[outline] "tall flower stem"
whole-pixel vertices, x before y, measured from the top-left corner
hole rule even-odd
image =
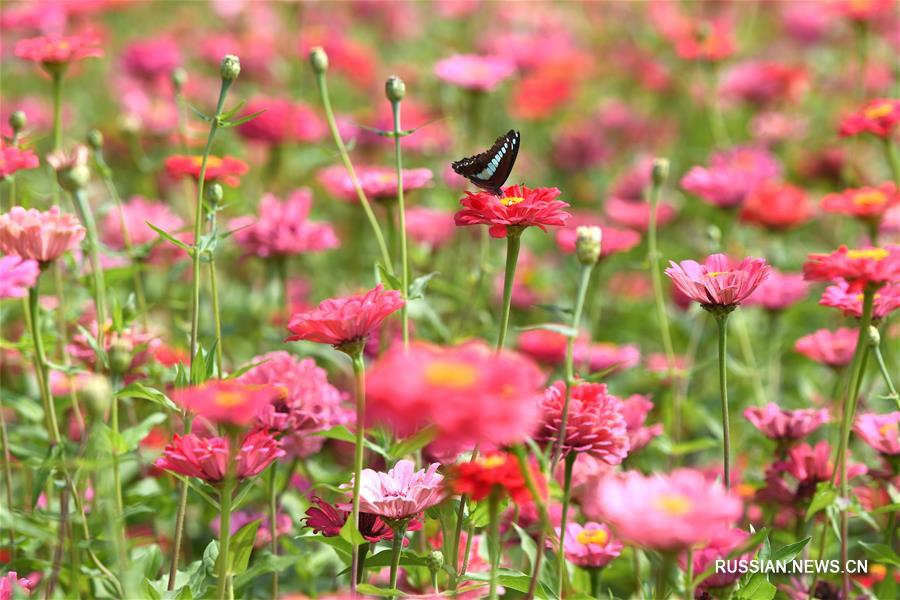
[[[112,467],[113,495],[114,499],[115,514],[113,529],[116,533],[115,538],[116,549],[120,564],[120,568],[126,568],[126,550],[124,512],[119,454],[115,444],[110,444],[110,452]],[[110,407],[110,415],[109,420],[113,439],[119,439],[120,435],[119,416],[119,401],[114,392]],[[121,388],[119,375],[113,375],[111,379],[112,388],[115,392]]]
[[[325,113],[328,126],[342,161],[357,195],[358,199],[369,222],[376,240],[384,267],[389,273],[393,274],[393,266],[383,233],[379,225],[370,203],[361,186],[337,125],[331,105],[326,81],[325,70],[316,69],[316,80]]]
[[[82,187],[72,192],[72,199],[76,212],[86,231],[86,238],[93,281],[94,302],[96,309],[96,318],[98,327],[97,336],[97,343],[100,348],[104,348],[104,343],[107,309],[107,299],[104,275],[99,252],[99,242],[95,220],[87,200],[86,192]]]
[[[277,466],[278,462],[274,461],[270,469],[267,489],[269,518],[271,535],[270,549],[273,556],[278,556],[277,508],[278,495],[276,482],[277,478]],[[273,571],[271,591],[272,598],[279,598],[279,575],[278,571]]]
[[[188,496],[188,486],[186,482],[182,481],[179,487],[179,495],[178,508],[176,514],[175,530],[173,540],[172,559],[168,578],[167,587],[167,591],[173,591],[177,575],[186,512]],[[183,410],[182,415],[184,423],[184,434],[190,433],[192,420],[187,412]]]
[[[572,475],[577,453],[573,451],[566,455],[564,463],[564,479],[562,505],[559,540],[559,549],[557,555],[557,562],[559,577],[557,593],[560,598],[563,598],[564,583],[567,579],[565,551],[565,540],[567,520],[570,502]]]
[[[359,516],[361,473],[363,464],[365,433],[365,365],[361,347],[352,357],[352,363],[355,382],[356,420],[356,426],[354,450],[354,461],[351,519],[354,529],[354,538],[359,526]],[[351,595],[356,595],[356,575],[359,563],[359,546],[354,542],[352,546],[351,569]]]
[[[223,368],[224,356],[219,299],[215,254],[212,250],[209,255],[209,266],[210,288],[214,326],[215,337],[216,363],[218,376],[221,378],[224,373]],[[216,209],[211,207],[210,214],[210,235],[217,235],[216,226]]]
[[[2,445],[2,450],[4,465],[4,478],[7,509],[10,515],[14,515],[13,477],[11,467],[11,455],[9,447],[7,428],[5,418],[5,409],[2,402],[2,394],[0,394],[0,445]],[[8,527],[9,546],[12,560],[16,559],[16,544],[14,527]]]
[[[780,397],[781,387],[781,349],[783,333],[782,319],[780,311],[768,311],[768,335],[769,339],[768,360],[768,396],[770,401],[777,403]]]
[[[405,301],[401,310],[402,330],[404,347],[408,347],[409,341],[409,323],[408,310],[409,276],[408,251],[403,183],[401,137],[401,100],[391,101],[393,117],[393,133],[395,148],[395,159],[397,179],[397,202],[399,222],[399,228],[402,294]]]
[[[553,527],[547,507],[534,479],[532,471],[529,466],[528,457],[525,447],[520,444],[513,448],[519,467],[526,485],[538,510],[541,527],[530,583],[526,597],[533,598],[536,591],[546,544],[547,534],[553,531]]]
[[[397,580],[399,572],[399,565],[401,556],[404,537],[406,533],[408,521],[404,519],[392,526],[393,531],[392,552],[390,570],[390,590],[397,590]]]
[[[28,300],[28,320],[30,324],[34,349],[33,356],[34,366],[45,415],[45,423],[52,446],[60,445],[61,439],[55,405],[49,390],[47,360],[41,335],[41,328],[39,306],[39,280],[29,289]]]
[[[505,341],[507,333],[511,303],[511,298],[521,241],[521,235],[522,231],[519,229],[508,228],[507,235],[507,249],[501,314],[499,334],[496,348],[499,353],[504,347]]]
[[[687,551],[686,569],[684,579],[684,589],[685,587],[684,597],[688,600],[694,599],[693,572],[693,549],[689,548]]]
[[[497,594],[498,572],[501,552],[500,546],[499,513],[500,494],[496,485],[489,495],[489,523],[488,538],[490,550],[490,572],[489,599],[494,600],[498,597]]]
[[[53,116],[52,135],[53,144],[52,151],[56,152],[62,149],[62,94],[64,67],[58,67],[49,71],[51,77],[52,87]],[[59,200],[59,187],[55,185],[51,185],[51,195],[53,204],[58,204]]]
[[[220,495],[220,526],[218,566],[216,596],[217,600],[225,600],[230,597],[231,586],[229,580],[231,576],[230,551],[232,503],[235,485],[234,463],[238,441],[235,436],[229,436],[229,454],[225,478],[222,484]]]
[[[727,313],[715,314],[718,330],[718,358],[719,386],[722,416],[723,436],[723,449],[724,481],[726,489],[731,490],[731,462],[729,410],[727,388]]]
[[[880,348],[880,343],[877,337],[878,331],[871,327],[870,340],[871,350],[876,360],[878,367],[889,393],[890,396],[900,408],[900,396],[891,376]]]

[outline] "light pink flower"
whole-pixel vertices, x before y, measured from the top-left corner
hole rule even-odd
[[[185,226],[183,219],[162,202],[149,200],[139,196],[134,196],[122,205],[122,213],[115,209],[109,211],[104,217],[100,231],[100,236],[104,244],[116,250],[126,249],[125,234],[122,227],[123,221],[133,247],[154,245],[149,251],[147,261],[153,264],[165,264],[177,257],[187,257],[187,253],[168,241],[160,240],[159,234],[149,226],[151,224],[188,243],[193,235],[179,233]]]
[[[681,188],[696,195],[708,203],[721,207],[732,207],[740,204],[764,181],[778,177],[782,169],[773,155],[765,149],[749,147],[738,147],[725,152],[716,153],[712,156],[709,167],[694,167],[681,179]]]
[[[452,212],[439,209],[419,206],[406,209],[406,230],[410,237],[417,242],[433,249],[441,248],[451,241],[456,231]]]
[[[383,200],[397,198],[397,184],[396,169],[388,167],[364,166],[356,166],[355,171],[360,185],[369,200]],[[351,202],[358,202],[358,197],[349,174],[343,166],[336,165],[320,170],[317,177],[328,193],[340,200]],[[405,193],[430,186],[433,179],[432,171],[425,168],[403,169],[403,189]]]
[[[621,402],[621,411],[625,421],[630,444],[630,452],[634,452],[644,447],[653,439],[663,434],[663,425],[658,423],[650,426],[646,426],[646,420],[654,405],[649,396],[638,394],[633,394]]]
[[[29,288],[35,285],[40,274],[40,268],[36,261],[15,255],[0,256],[0,299],[11,298],[24,298],[27,294]]]
[[[85,230],[74,215],[61,212],[58,206],[53,206],[46,212],[14,206],[6,214],[0,214],[0,249],[4,252],[43,263],[51,262],[66,252],[75,248],[85,235]]]
[[[591,521],[583,525],[573,522],[567,523],[564,550],[566,559],[574,565],[584,568],[601,568],[619,556],[624,546],[620,541],[612,537],[607,526]]]
[[[764,259],[749,257],[734,265],[725,254],[712,254],[701,264],[689,259],[678,264],[670,261],[671,267],[665,270],[666,275],[671,278],[680,291],[707,309],[714,307],[729,308],[740,304],[767,278],[770,268]]]
[[[830,420],[828,409],[805,409],[789,410],[783,409],[774,403],[770,403],[764,407],[749,407],[744,412],[744,417],[768,438],[780,441],[797,440],[805,437],[820,426]]]
[[[863,440],[867,444],[880,453],[893,456],[900,455],[900,410],[884,414],[866,413],[858,416],[854,425],[854,430]]]
[[[771,267],[768,277],[743,301],[745,305],[757,305],[771,311],[782,310],[802,300],[808,295],[809,285],[805,280],[802,273],[783,273]]]
[[[842,279],[838,279],[835,284],[826,288],[819,302],[820,305],[832,307],[840,309],[846,317],[861,318],[863,294],[859,292],[851,292],[849,283]],[[900,283],[890,283],[876,290],[873,303],[873,319],[879,320],[884,318],[893,311],[900,307]]]
[[[800,338],[795,342],[794,350],[817,362],[833,367],[841,367],[849,364],[852,358],[858,338],[858,329],[840,328],[834,331],[826,329],[821,329]]]
[[[156,467],[186,476],[199,478],[211,484],[217,484],[225,478],[227,461],[229,453],[229,440],[224,437],[213,437],[203,438],[193,434],[181,436],[175,434],[173,441],[166,447],[163,453],[154,463]],[[256,430],[245,436],[236,455],[235,475],[240,479],[252,477],[262,472],[275,460],[285,454],[278,440],[264,430]]]
[[[375,471],[371,469],[362,469],[360,476],[360,510],[391,520],[405,519],[415,516],[441,501],[444,496],[443,475],[436,472],[440,464],[432,463],[429,468],[416,471],[414,463],[409,460],[400,460],[387,473]],[[343,486],[346,490],[353,488],[351,483]]]
[[[470,90],[486,92],[492,91],[503,81],[512,75],[515,71],[515,65],[507,59],[493,56],[486,56],[470,54],[459,54],[442,60],[435,64],[434,72],[437,77],[445,82]]]
[[[638,364],[641,356],[639,348],[632,344],[625,344],[621,345],[610,342],[596,342],[592,343],[584,339],[576,342],[573,354],[574,364],[586,365],[591,373],[605,371],[618,372],[632,368]]]
[[[630,200],[619,197],[610,197],[604,208],[607,217],[619,225],[640,231],[646,231],[649,225],[651,210],[650,204],[639,200]],[[662,226],[673,220],[677,214],[674,205],[661,201],[657,207],[657,225]]]

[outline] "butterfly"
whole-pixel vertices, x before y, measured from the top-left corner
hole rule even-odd
[[[498,196],[502,195],[502,187],[508,178],[515,163],[520,145],[520,132],[511,129],[506,135],[498,137],[489,150],[451,163],[451,167],[456,173],[465,177],[476,186]]]

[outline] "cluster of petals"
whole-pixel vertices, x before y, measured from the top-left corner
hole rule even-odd
[[[395,290],[386,290],[380,283],[373,289],[363,294],[325,300],[317,308],[293,315],[287,327],[292,335],[288,337],[287,341],[303,340],[336,346],[364,340],[371,334],[376,331],[387,317],[401,308],[405,303],[400,292]]]
[[[863,306],[863,293],[851,291],[850,286],[844,279],[838,279],[834,284],[826,288],[819,302],[820,305],[840,309],[845,316],[861,318]],[[880,320],[884,318],[889,314],[900,307],[900,283],[885,284],[876,290],[873,301],[873,319]]]
[[[484,224],[489,226],[489,232],[492,237],[498,238],[507,237],[509,228],[519,232],[525,227],[536,226],[545,231],[547,226],[564,226],[570,214],[564,210],[570,205],[557,199],[561,192],[556,188],[528,188],[524,186],[515,185],[505,188],[500,197],[488,192],[466,193],[466,197],[460,200],[461,210],[456,213],[455,222],[457,226],[464,226]]]
[[[231,380],[214,380],[200,385],[176,390],[171,397],[178,405],[215,423],[245,426],[254,422],[257,414],[267,406],[284,399],[288,391],[282,386],[269,384],[249,384]]]
[[[19,577],[17,571],[11,571],[0,577],[0,600],[10,600],[17,596],[16,588],[18,587],[22,592],[29,593],[37,586],[40,576],[35,581],[33,575],[27,578],[23,577]]]
[[[28,149],[23,149],[15,146],[7,145],[0,139],[0,181],[12,175],[21,170],[33,169],[39,167],[39,160],[36,154]]]
[[[656,474],[645,476],[635,471],[629,471],[621,475],[603,478],[584,503],[584,512],[590,517],[608,524],[614,533],[625,543],[660,551],[673,551],[682,550],[711,539],[733,525],[740,517],[743,509],[741,501],[729,493],[718,481],[710,481],[701,471],[681,468],[666,474]]]
[[[858,329],[840,328],[836,330],[820,329],[797,340],[794,346],[795,351],[815,361],[835,368],[845,366],[851,361],[859,335]]]
[[[126,250],[126,233],[133,247],[149,246],[159,240],[159,235],[149,224],[169,233],[176,237],[182,237],[177,232],[185,227],[184,220],[167,205],[161,202],[150,200],[140,196],[134,196],[121,205],[121,210],[111,210],[104,216],[100,233],[103,243],[109,247],[118,250]],[[149,250],[148,261],[155,264],[163,264],[173,257],[181,253],[181,249],[165,241]]]
[[[35,260],[23,258],[16,255],[0,256],[0,299],[13,298],[22,298],[26,296],[29,288],[35,285],[40,274],[40,269],[38,264]]]
[[[565,431],[562,442],[562,454],[573,452],[586,452],[610,464],[620,464],[628,454],[630,447],[626,421],[622,411],[622,403],[620,399],[608,393],[606,384],[582,383],[571,386]],[[563,411],[566,398],[566,383],[558,380],[537,398],[541,424],[535,435],[536,440],[553,447],[558,443],[563,417]]]
[[[212,155],[208,157],[204,179],[206,182],[215,181],[234,187],[240,184],[240,177],[248,172],[249,168],[244,161],[230,156],[218,157]],[[189,177],[199,181],[202,163],[202,156],[196,155],[172,155],[165,159],[165,169],[169,176],[175,179]]]
[[[527,505],[534,501],[516,457],[509,453],[498,452],[485,455],[470,461],[463,461],[452,467],[447,478],[450,491],[457,494],[466,495],[474,501],[481,501],[493,493],[500,493],[519,505]],[[534,464],[530,464],[528,468],[532,470],[532,479],[538,482],[539,492],[543,493],[540,487],[543,480]]]
[[[434,463],[426,469],[415,470],[415,464],[409,460],[400,460],[387,472],[377,472],[371,469],[362,469],[360,476],[360,511],[377,515],[388,521],[407,519],[420,513],[441,501],[444,497],[444,476],[436,472],[440,464]],[[353,484],[346,484],[345,489],[351,489]]]
[[[537,423],[537,408],[533,400],[543,385],[544,377],[536,365],[523,356],[511,351],[498,353],[481,342],[471,342],[459,346],[441,347],[424,343],[412,343],[407,351],[398,346],[390,350],[375,363],[367,375],[367,409],[369,417],[394,429],[400,435],[408,435],[425,426],[432,425],[438,430],[434,447],[456,448],[481,444],[501,445],[519,442],[532,433]]]
[[[308,217],[312,206],[312,194],[306,187],[291,192],[287,199],[282,201],[272,194],[265,194],[259,204],[259,217],[248,216],[232,219],[229,223],[229,228],[234,231],[233,238],[244,250],[246,254],[264,258],[281,257],[313,252],[318,252],[339,247],[339,241],[331,224],[311,221]]]
[[[183,60],[178,43],[174,38],[167,36],[158,37],[135,41],[128,44],[121,52],[121,67],[129,75],[138,79],[154,82],[164,77],[169,77],[174,70],[182,64]]]
[[[444,247],[452,240],[455,233],[453,214],[445,210],[422,206],[416,206],[406,209],[406,230],[410,238],[420,244],[427,246],[432,249],[438,249]]]
[[[20,40],[15,44],[14,54],[21,59],[48,65],[62,65],[90,57],[103,57],[103,52],[99,45],[101,40],[91,32],[68,36],[42,36]]]
[[[612,536],[607,526],[590,521],[582,525],[575,522],[567,522],[564,546],[565,558],[574,565],[584,568],[599,568],[603,567],[620,555],[624,545]]]
[[[437,62],[434,67],[434,74],[444,82],[469,90],[485,92],[491,91],[506,79],[513,75],[516,69],[514,64],[504,57],[467,54],[460,54],[443,59]]]
[[[306,511],[305,524],[315,532],[327,537],[334,537],[339,535],[350,514],[350,510],[344,510],[343,506],[330,504],[314,495],[311,499],[312,506]],[[393,529],[378,515],[361,510],[359,514],[359,533],[370,543],[393,539]],[[421,529],[422,525],[421,521],[413,520],[408,524],[407,531],[413,531]]]
[[[839,133],[843,136],[852,136],[867,133],[883,138],[888,138],[894,134],[900,124],[900,99],[878,98],[870,101],[858,111],[845,116],[840,122]]]
[[[724,561],[727,567],[720,572],[714,571],[711,575],[703,580],[699,585],[700,589],[719,588],[730,585],[740,578],[741,574],[738,568],[738,561],[752,559],[755,550],[751,547],[745,554],[729,559],[729,555],[743,545],[750,536],[747,531],[736,528],[731,528],[717,533],[701,546],[693,549],[692,557],[693,561],[693,573],[703,573],[708,569],[715,566],[718,561]],[[679,566],[684,570],[687,565],[687,557],[684,553],[679,558]]]
[[[809,291],[809,284],[805,279],[802,273],[783,273],[773,268],[771,268],[768,276],[745,301],[744,305],[755,305],[771,311],[783,310],[805,298]]]
[[[859,414],[853,428],[855,433],[867,444],[881,454],[892,456],[900,455],[900,411],[882,414],[870,413]]]
[[[633,394],[621,402],[620,410],[625,420],[627,434],[629,441],[629,452],[632,453],[646,446],[650,441],[663,433],[663,424],[646,425],[647,417],[655,405],[647,395]]]
[[[577,230],[579,226],[593,226],[601,228],[601,258],[630,250],[641,242],[641,235],[637,232],[630,229],[621,229],[604,224],[602,220],[589,213],[573,213],[564,226],[556,230],[556,244],[563,253],[572,254],[576,252]]]
[[[759,185],[768,180],[776,178],[781,175],[781,166],[772,154],[765,149],[753,147],[738,147],[725,152],[719,152],[712,156],[708,167],[696,166],[691,168],[681,181],[682,188],[713,205],[725,208],[740,205],[752,194]]]
[[[843,278],[848,284],[848,291],[859,291],[870,284],[878,284],[895,283],[900,281],[900,246],[888,246],[882,247],[866,247],[858,249],[848,249],[845,245],[828,254],[811,253],[803,266],[804,276],[811,281],[832,281]]]
[[[27,209],[20,206],[14,206],[6,213],[0,215],[0,250],[8,254],[14,254],[26,259],[31,259],[41,263],[51,262],[63,254],[75,248],[84,239],[86,231],[74,215],[61,212],[58,206],[53,206],[48,210],[43,212],[33,208]]]
[[[719,90],[724,98],[740,100],[761,107],[781,101],[797,101],[808,87],[808,75],[805,69],[784,64],[776,61],[758,60],[750,60],[733,66],[723,74],[723,80]]]
[[[766,181],[756,187],[746,199],[740,213],[740,217],[742,221],[759,225],[775,231],[787,230],[807,222],[813,216],[813,208],[808,196],[802,188],[789,184],[773,181]]]
[[[870,186],[848,189],[838,193],[826,195],[821,202],[822,209],[827,212],[846,215],[862,220],[879,223],[890,208],[900,205],[900,195],[895,184],[890,181],[879,186]]]
[[[767,437],[771,439],[780,441],[797,440],[805,437],[822,425],[828,422],[830,417],[827,409],[800,409],[792,410],[784,409],[774,403],[770,403],[763,407],[749,407],[744,412],[745,418]]]
[[[219,483],[225,478],[227,471],[227,463],[230,455],[229,440],[225,437],[201,437],[193,433],[182,436],[176,435],[155,463],[156,467],[189,477],[195,477],[211,484]],[[256,476],[268,467],[272,462],[285,454],[278,440],[270,434],[262,430],[255,430],[246,435],[243,439],[235,457],[235,476],[240,479]]]
[[[396,198],[398,190],[397,176],[396,169],[388,167],[370,166],[355,166],[355,172],[359,185],[368,199],[383,200]],[[338,199],[349,202],[358,202],[358,196],[352,179],[343,166],[336,165],[320,170],[317,177],[328,193]],[[403,191],[408,192],[430,186],[433,179],[433,175],[430,169],[425,168],[403,169]]]
[[[766,472],[766,486],[757,492],[757,496],[760,500],[776,502],[788,506],[798,505],[803,506],[814,496],[818,484],[825,481],[831,481],[835,466],[831,460],[832,450],[828,442],[823,440],[813,447],[805,443],[794,446],[789,450],[785,459],[774,462]],[[868,469],[863,465],[850,463],[848,456],[847,475],[848,479],[865,474]]]
[[[326,126],[314,111],[306,104],[285,98],[255,98],[246,104],[240,116],[247,116],[259,113],[253,118],[237,127],[236,131],[246,139],[274,145],[295,142],[314,142],[320,140],[327,132]]]
[[[741,304],[768,276],[770,268],[764,259],[748,257],[735,264],[725,254],[712,254],[702,264],[692,260],[688,260],[678,263],[670,262],[670,267],[665,270],[666,275],[672,279],[676,287],[690,299],[699,303],[704,307],[731,307]]]

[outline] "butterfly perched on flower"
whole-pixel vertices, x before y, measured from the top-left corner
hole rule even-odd
[[[451,163],[451,167],[456,173],[465,177],[476,186],[498,196],[502,194],[501,188],[508,178],[515,163],[520,145],[520,133],[515,130],[511,130],[505,135],[498,137],[489,150]]]

